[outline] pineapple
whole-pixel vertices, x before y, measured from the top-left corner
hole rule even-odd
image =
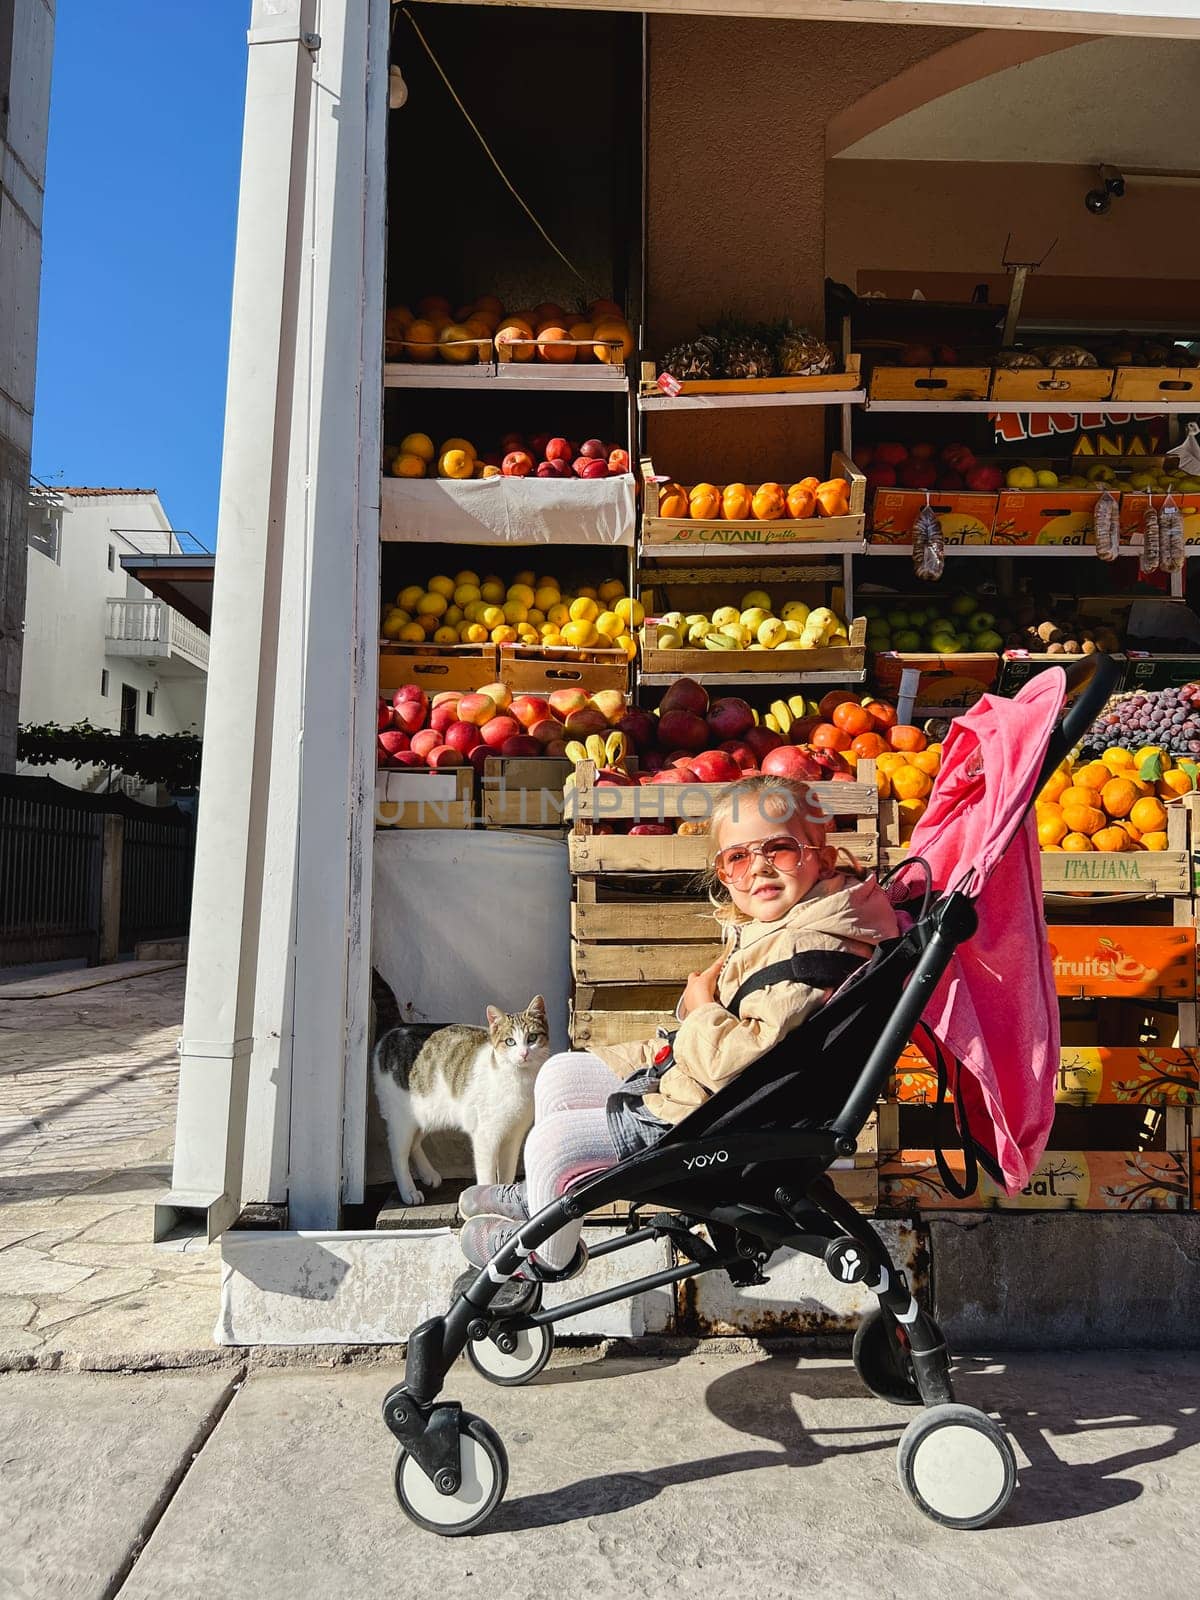
[[[696,339],[679,344],[668,351],[662,359],[662,369],[681,380],[705,380],[714,378],[720,370],[721,346],[720,341],[711,335],[703,334]]]
[[[789,321],[781,330],[777,346],[779,369],[782,375],[792,377],[817,375],[835,370],[835,356],[832,347],[804,328],[795,328]]]
[[[776,372],[776,362],[771,340],[765,336],[765,330],[732,320],[723,320],[713,331],[720,344],[722,352],[721,363],[724,376],[731,379],[751,379],[772,377]]]

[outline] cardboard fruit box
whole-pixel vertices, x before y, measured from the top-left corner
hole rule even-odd
[[[1196,996],[1195,928],[1165,926],[1107,926],[1088,924],[1050,926],[1048,936],[1057,993],[1064,997],[1092,996],[1097,997],[1190,1000]]]
[[[1094,512],[1102,491],[1047,489],[1000,491],[991,540],[992,546],[1094,545]]]
[[[969,491],[942,491],[932,490],[929,503],[941,521],[944,539],[947,545],[982,545],[990,542],[998,504],[998,494]],[[870,523],[870,540],[872,544],[911,544],[913,523],[926,502],[926,491],[917,489],[881,488],[875,491]]]
[[[664,486],[671,481],[657,473],[650,458],[641,459],[643,487],[642,554],[651,556],[659,550],[695,550],[698,555],[707,550],[734,547],[764,547],[810,543],[834,543],[862,541],[865,528],[866,479],[849,458],[839,452],[833,452],[828,478],[843,478],[850,484],[849,513],[841,516],[820,516],[799,520],[712,519],[670,518],[659,515],[658,509]]]
[[[1177,1211],[1187,1207],[1190,1186],[1187,1152],[1049,1150],[1044,1153],[1025,1188],[1010,1197],[981,1170],[977,1194],[959,1200],[945,1186],[932,1149],[904,1149],[880,1162],[880,1205],[891,1210],[986,1210]],[[963,1153],[948,1149],[944,1156],[961,1184],[964,1176]]]
[[[1140,490],[1127,490],[1120,495],[1120,525],[1122,542],[1141,544],[1145,516],[1150,504],[1150,494]],[[1179,510],[1186,544],[1200,545],[1200,493],[1182,492],[1173,496]],[[1153,497],[1154,508],[1161,511],[1165,496],[1156,492]]]
[[[966,709],[995,684],[1001,660],[996,652],[967,652],[942,655],[935,652],[877,652],[873,658],[872,671],[876,687],[887,698],[896,699],[902,691],[905,673],[914,671],[919,674],[913,703],[925,708]]]

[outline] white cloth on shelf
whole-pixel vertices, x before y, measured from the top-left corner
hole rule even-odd
[[[465,480],[383,478],[381,502],[381,537],[384,541],[514,545],[547,544],[633,546],[636,509],[634,478],[628,474],[596,480],[497,477]]]

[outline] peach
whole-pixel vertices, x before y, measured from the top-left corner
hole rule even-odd
[[[606,720],[611,725],[617,724],[624,715],[627,708],[624,693],[617,689],[600,690],[591,697],[591,704]]]
[[[435,708],[441,705],[451,702],[456,703],[460,697],[461,699],[462,691],[441,691],[434,694],[432,704]]]
[[[549,705],[557,717],[565,719],[573,713],[583,709],[589,704],[589,698],[586,692],[576,686],[553,690],[549,696]]]
[[[431,752],[441,746],[443,742],[441,732],[431,729],[420,730],[412,736],[410,749],[424,761]]]
[[[631,469],[629,452],[622,448],[613,448],[608,457],[608,467],[610,475],[617,475],[628,473]]]
[[[464,694],[459,700],[457,707],[457,720],[481,726],[496,715],[498,708],[490,696],[483,693]]]
[[[609,453],[608,447],[600,440],[596,438],[590,438],[581,444],[579,450],[580,456],[600,460],[606,460]]]
[[[545,697],[532,695],[519,695],[513,699],[508,709],[509,713],[526,729],[532,728],[536,723],[551,716],[551,707]]]

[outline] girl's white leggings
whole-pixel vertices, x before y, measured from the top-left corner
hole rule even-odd
[[[587,1052],[566,1052],[551,1056],[535,1078],[535,1121],[524,1146],[528,1209],[532,1215],[559,1197],[574,1180],[615,1165],[619,1155],[610,1135],[604,1105],[622,1080],[601,1059]],[[538,1247],[536,1256],[551,1268],[560,1269],[568,1265],[577,1249],[582,1223],[574,1220]]]

